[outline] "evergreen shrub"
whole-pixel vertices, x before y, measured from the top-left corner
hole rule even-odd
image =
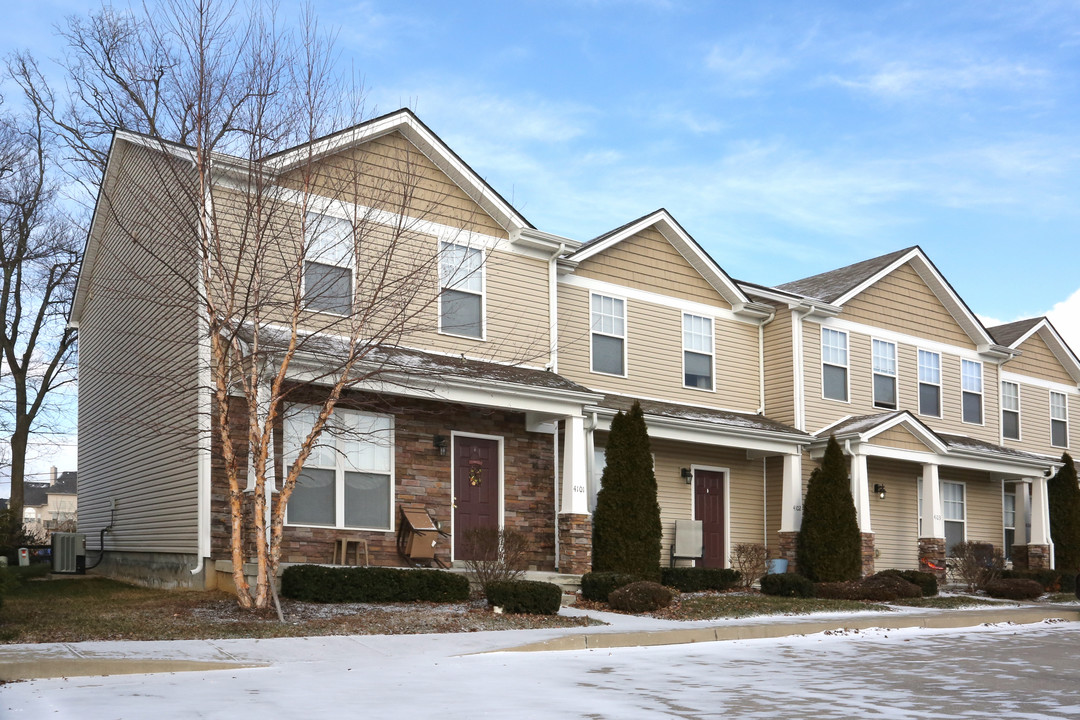
[[[726,591],[738,587],[741,583],[741,575],[738,571],[726,568],[685,567],[661,568],[661,581],[663,585],[676,588],[682,592],[694,592],[706,590]]]
[[[660,554],[662,530],[652,455],[644,416],[639,403],[635,402],[629,413],[619,412],[612,421],[606,445],[606,461],[593,519],[592,571],[634,574],[642,579],[660,580]]]
[[[894,574],[880,573],[855,581],[819,583],[814,586],[814,596],[822,598],[881,602],[892,602],[902,598],[914,598],[922,596],[922,588]]]
[[[879,575],[895,575],[919,587],[924,597],[936,596],[938,593],[938,585],[936,576],[930,573],[914,570],[909,570],[887,569],[876,574]]]
[[[988,583],[985,588],[987,595],[996,598],[1019,600],[1028,600],[1037,598],[1043,594],[1044,588],[1042,584],[1032,579],[1016,578],[1006,579],[1002,578]]]
[[[560,587],[551,583],[521,580],[491,581],[484,587],[489,606],[502,607],[505,612],[515,613],[553,615],[558,613],[561,606],[562,592]]]
[[[1064,573],[1074,575],[1080,571],[1080,487],[1074,462],[1069,454],[1065,453],[1062,457],[1063,465],[1047,483],[1051,540],[1054,545],[1055,567]]]
[[[465,575],[438,570],[409,570],[373,567],[330,567],[314,565],[296,565],[283,569],[281,581],[281,596],[298,600],[316,602],[409,602],[418,601],[441,602],[461,602],[469,598],[469,581]]]
[[[613,572],[594,572],[583,574],[581,581],[581,590],[583,598],[597,602],[607,602],[611,592],[624,586],[642,579],[638,576],[632,574]]]
[[[638,581],[625,586],[614,591],[609,595],[608,604],[612,609],[626,612],[637,613],[654,611],[671,605],[674,594],[670,589],[658,583],[647,581]]]
[[[809,598],[814,596],[814,583],[807,578],[796,573],[784,573],[780,574],[770,574],[763,576],[760,583],[762,594],[777,596]]]
[[[848,465],[842,450],[834,437],[830,436],[820,467],[815,469],[810,477],[803,506],[802,524],[797,540],[797,565],[799,572],[812,581],[831,582],[859,579],[862,569],[862,542],[850,487]]]
[[[1045,592],[1051,593],[1060,592],[1071,593],[1076,591],[1076,576],[1069,572],[1063,572],[1055,569],[1029,570],[1021,570],[1013,569],[1002,571],[1001,575],[1002,579],[1028,579],[1038,581],[1043,587]]]

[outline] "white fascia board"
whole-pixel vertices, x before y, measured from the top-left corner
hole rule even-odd
[[[789,454],[810,443],[811,438],[802,435],[786,434],[743,428],[727,427],[700,421],[687,420],[646,414],[645,419],[650,437],[700,444],[742,449],[779,455]],[[586,407],[586,413],[597,415],[596,431],[609,431],[616,410],[600,407]]]
[[[550,256],[557,251],[568,252],[573,252],[580,248],[582,242],[531,228],[520,228],[510,234],[510,242],[514,244],[545,252]]]
[[[883,423],[864,433],[859,437],[866,443],[878,435],[897,426],[901,426],[908,431],[921,442],[940,453],[947,452],[947,445],[943,442],[924,425],[907,412]]]
[[[1048,457],[1044,460],[1016,458],[1012,459],[999,455],[954,449],[950,449],[947,455],[938,458],[938,464],[943,467],[950,467],[1011,475],[1018,477],[1041,477],[1047,469],[1054,470],[1063,466],[1061,462]]]
[[[98,252],[100,235],[105,221],[103,217],[107,211],[102,206],[108,203],[109,193],[115,181],[120,162],[117,158],[123,151],[121,134],[128,135],[118,131],[114,135],[106,161],[106,166],[96,200],[89,230],[86,237],[69,315],[69,323],[76,327],[80,321],[88,290],[87,285],[92,275]]]
[[[757,324],[759,320],[755,318],[751,319],[732,310],[703,303],[612,283],[606,281],[574,275],[566,275],[559,278],[558,283],[565,286],[578,288],[606,295],[635,300],[662,307],[669,308],[697,315],[746,323]]]
[[[1071,385],[1020,374],[1018,373],[1002,370],[1000,373],[1000,380],[1014,383],[1022,385],[1037,387],[1069,395],[1077,395],[1080,390],[1077,384]]]

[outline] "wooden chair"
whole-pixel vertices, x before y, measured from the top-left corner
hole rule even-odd
[[[366,539],[358,536],[350,536],[346,537],[339,537],[334,546],[334,550],[332,564],[336,564],[345,565],[348,557],[349,544],[355,544],[354,566],[359,564],[361,547],[363,549],[364,557],[364,566],[366,567],[370,564],[368,544]]]
[[[429,566],[434,563],[442,567],[448,567],[435,555],[438,537],[449,537],[432,519],[426,509],[407,509],[402,506],[397,538],[398,553],[412,566],[422,563]]]

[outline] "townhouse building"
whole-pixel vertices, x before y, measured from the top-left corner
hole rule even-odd
[[[449,534],[438,555],[449,563],[466,557],[460,539],[469,527],[506,527],[529,536],[531,568],[577,574],[589,570],[592,510],[602,474],[606,437],[614,414],[640,401],[650,433],[668,558],[677,519],[702,520],[706,566],[724,567],[735,543],[760,543],[793,562],[805,483],[831,435],[850,457],[853,496],[864,540],[864,569],[936,565],[958,540],[978,540],[1009,548],[1014,563],[1040,568],[1051,562],[1045,480],[1078,437],[1080,362],[1045,318],[986,329],[918,246],[773,288],[733,279],[666,210],[657,210],[589,241],[557,236],[532,226],[411,112],[403,109],[317,142],[315,146],[264,158],[260,168],[289,199],[302,158],[316,157],[317,193],[296,231],[327,251],[304,266],[306,295],[308,317],[345,316],[370,273],[363,260],[334,254],[333,240],[357,232],[350,224],[362,207],[373,254],[387,228],[407,226],[410,253],[439,260],[424,295],[430,301],[379,355],[399,381],[370,383],[346,391],[337,414],[340,424],[364,429],[363,439],[330,438],[310,459],[288,507],[283,562],[330,562],[338,537],[362,537],[374,564],[399,565],[396,536],[402,508],[424,508]],[[175,277],[194,271],[180,228],[199,212],[184,193],[185,173],[161,174],[161,165],[182,166],[189,150],[119,131],[113,143],[70,318],[80,331],[80,530],[101,535],[109,572],[163,585],[212,586],[231,572],[222,458],[204,423],[212,407],[206,381],[205,328],[189,283],[175,281],[165,299],[140,292],[154,265],[166,258]],[[326,390],[317,365],[335,352],[330,337],[295,370],[296,390],[275,451],[278,474],[313,421],[312,406]],[[243,225],[245,162],[222,156],[213,201]],[[377,206],[377,198],[406,159],[415,189],[395,208]],[[423,381],[406,381],[415,368],[424,368]]]

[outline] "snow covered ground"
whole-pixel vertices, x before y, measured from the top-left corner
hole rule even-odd
[[[1002,625],[962,630],[898,630],[842,631],[782,639],[736,641],[644,648],[537,653],[485,652],[519,640],[524,643],[559,635],[559,631],[413,636],[364,636],[259,640],[188,641],[165,643],[82,643],[74,648],[82,656],[213,659],[268,663],[266,668],[46,680],[8,684],[0,689],[0,718],[142,719],[203,718],[607,718],[629,720],[676,717],[685,718],[1051,718],[1080,717],[1080,679],[1075,649],[1080,646],[1080,623],[1045,623],[1036,625]]]

